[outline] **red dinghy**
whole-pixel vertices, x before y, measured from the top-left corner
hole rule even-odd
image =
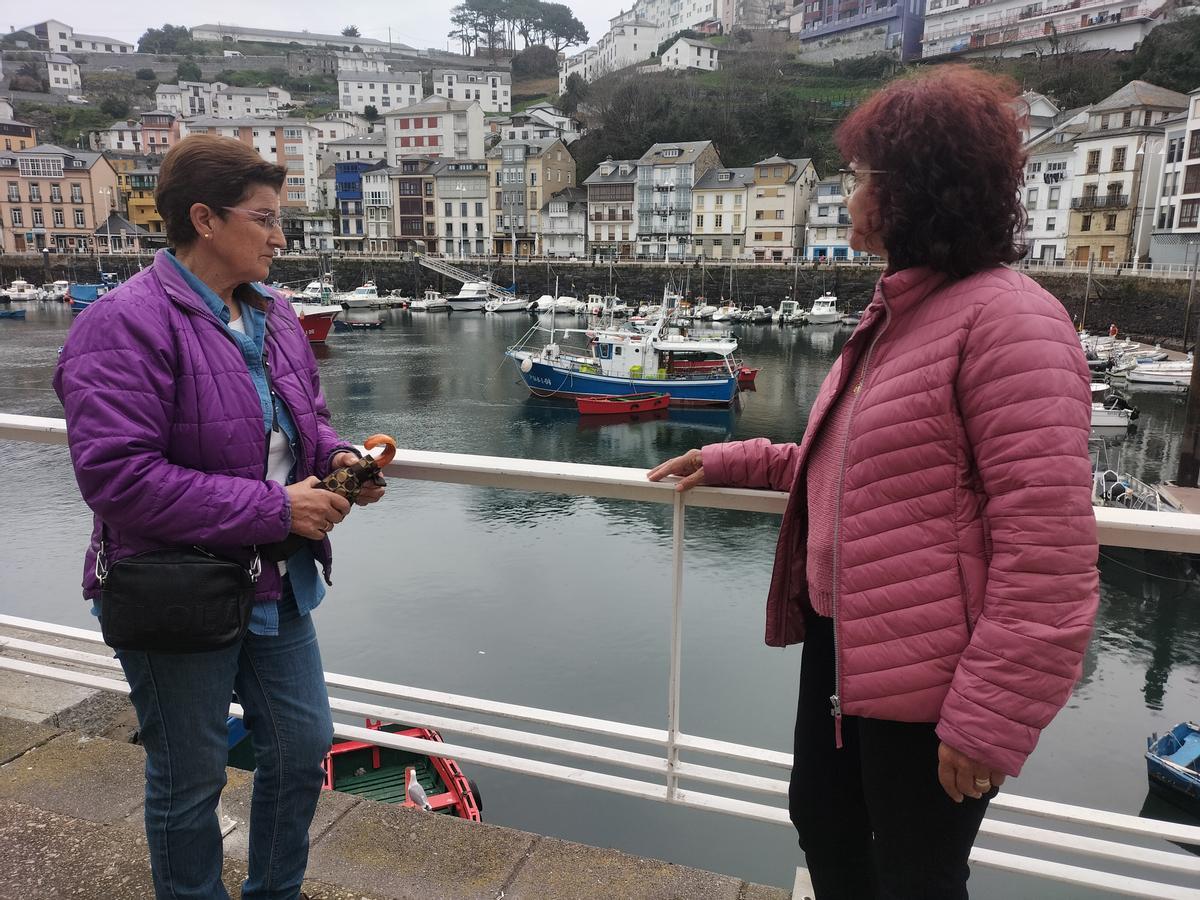
[[[578,397],[576,401],[579,412],[586,415],[609,415],[660,410],[668,408],[671,398],[669,394],[651,393],[640,393],[618,396]]]

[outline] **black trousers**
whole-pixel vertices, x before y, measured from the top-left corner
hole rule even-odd
[[[834,656],[832,619],[809,614],[803,652],[789,806],[818,900],[962,900],[967,897],[968,856],[991,795],[957,804],[946,795],[937,777],[939,740],[932,724],[842,717],[843,748],[837,750],[829,697],[834,691]]]

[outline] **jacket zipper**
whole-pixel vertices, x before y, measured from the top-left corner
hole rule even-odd
[[[890,311],[884,300],[884,319],[866,351],[862,372],[853,388],[854,397],[847,421],[839,465],[838,494],[834,525],[833,546],[833,580],[831,596],[831,607],[833,626],[834,676],[833,693],[830,697],[831,714],[834,718],[835,732],[835,746],[840,749],[843,745],[842,726],[841,679],[837,613],[838,605],[840,527],[847,451],[853,417],[860,399],[861,388],[869,374],[871,358],[876,345],[890,322]]]

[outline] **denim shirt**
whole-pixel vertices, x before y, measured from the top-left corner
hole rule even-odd
[[[248,304],[241,304],[245,334],[229,329],[230,311],[221,298],[182,264],[172,252],[169,257],[187,283],[206,304],[239,347],[259,396],[264,418],[264,428],[268,435],[276,425],[282,430],[295,454],[297,439],[297,431],[292,415],[281,397],[272,397],[263,360],[263,349],[266,333],[266,313]],[[307,542],[288,559],[284,594],[289,580],[300,615],[306,615],[318,606],[325,596],[325,586],[321,578],[311,549]],[[254,603],[249,630],[258,635],[273,636],[278,634],[279,603],[267,601]],[[273,297],[260,285],[256,283],[249,285],[273,303]]]

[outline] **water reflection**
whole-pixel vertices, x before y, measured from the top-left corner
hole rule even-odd
[[[1196,827],[1200,825],[1200,818],[1195,817],[1158,794],[1155,789],[1149,789],[1139,812],[1140,817]],[[1193,854],[1200,856],[1200,845],[1172,841],[1177,846]]]

